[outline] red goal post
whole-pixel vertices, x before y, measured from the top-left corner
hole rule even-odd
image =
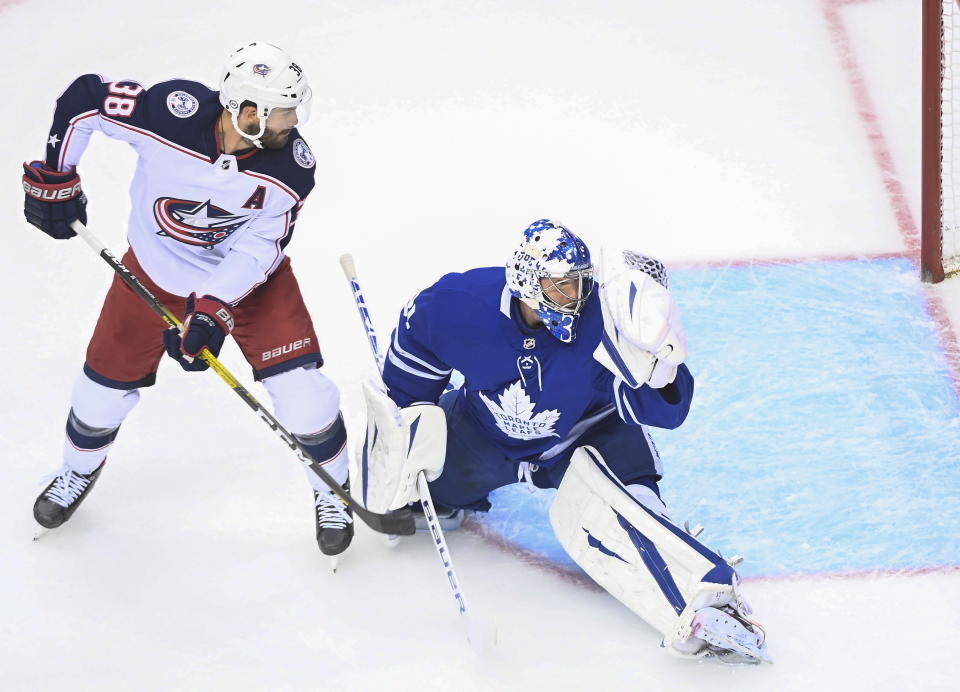
[[[921,267],[922,279],[935,283],[954,273],[960,272],[960,0],[923,0],[922,37],[922,118]]]

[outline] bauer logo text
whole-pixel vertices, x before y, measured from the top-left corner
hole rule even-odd
[[[295,351],[309,347],[311,344],[311,338],[307,338],[294,341],[286,345],[272,349],[272,350],[263,352],[261,358],[264,362],[282,357]]]

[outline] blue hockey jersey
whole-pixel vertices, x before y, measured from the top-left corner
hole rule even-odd
[[[563,344],[542,327],[530,328],[523,322],[517,303],[507,289],[503,267],[490,267],[449,274],[414,297],[403,310],[389,347],[383,374],[391,398],[401,407],[417,402],[437,402],[454,369],[463,375],[464,383],[459,395],[465,397],[467,414],[490,435],[509,459],[522,460],[551,457],[551,450],[615,409],[625,422],[671,429],[681,425],[688,412],[693,391],[693,378],[684,364],[679,367],[675,382],[659,391],[645,385],[633,390],[592,357],[603,335],[602,313],[597,292],[592,293],[582,312],[576,340]]]
[[[76,79],[59,98],[45,152],[45,164],[56,171],[77,165],[94,131],[130,143],[140,158],[130,187],[131,205],[127,239],[149,277],[167,292],[183,296],[193,292],[213,295],[229,303],[236,303],[262,284],[281,263],[303,201],[314,185],[315,158],[295,129],[282,149],[254,149],[231,156],[222,152],[219,118],[223,111],[217,92],[197,82],[175,79],[146,88],[133,81],[106,82],[97,75],[84,75]]]

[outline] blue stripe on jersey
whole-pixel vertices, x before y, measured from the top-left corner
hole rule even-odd
[[[388,361],[405,372],[409,373],[415,376],[430,380],[440,380],[445,379],[443,375],[434,374],[407,364],[404,360],[399,357],[391,345],[387,355]]]
[[[451,373],[452,369],[439,366],[432,364],[427,360],[428,356],[424,354],[420,357],[403,348],[399,343],[401,330],[399,328],[394,331],[390,350],[403,359],[408,365],[415,366],[420,366],[433,373],[442,377]],[[412,344],[408,347],[412,350],[416,350],[416,346]],[[441,379],[439,378],[430,378],[433,379]]]

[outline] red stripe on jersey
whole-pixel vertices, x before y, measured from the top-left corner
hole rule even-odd
[[[188,149],[180,146],[162,138],[149,131],[124,123],[119,122],[101,114],[102,119],[113,124],[138,133],[185,154],[192,156],[208,163],[213,162],[210,158]]]
[[[223,143],[221,137],[220,119],[218,118],[214,124],[214,131],[216,147],[216,152],[218,157],[225,153],[223,149]],[[243,154],[239,155],[234,155],[236,159],[243,159],[251,157],[260,151],[260,149],[253,146],[250,150]]]
[[[76,123],[84,119],[98,115],[98,111],[94,110],[76,116],[69,121],[69,126],[67,130],[61,151],[57,161],[57,170],[63,171],[64,167],[64,163],[70,140],[76,128]]]
[[[280,181],[276,179],[266,175],[249,171],[242,171],[243,174],[264,180],[274,184],[292,197],[295,203],[299,203],[301,201],[299,197],[295,192]]]

